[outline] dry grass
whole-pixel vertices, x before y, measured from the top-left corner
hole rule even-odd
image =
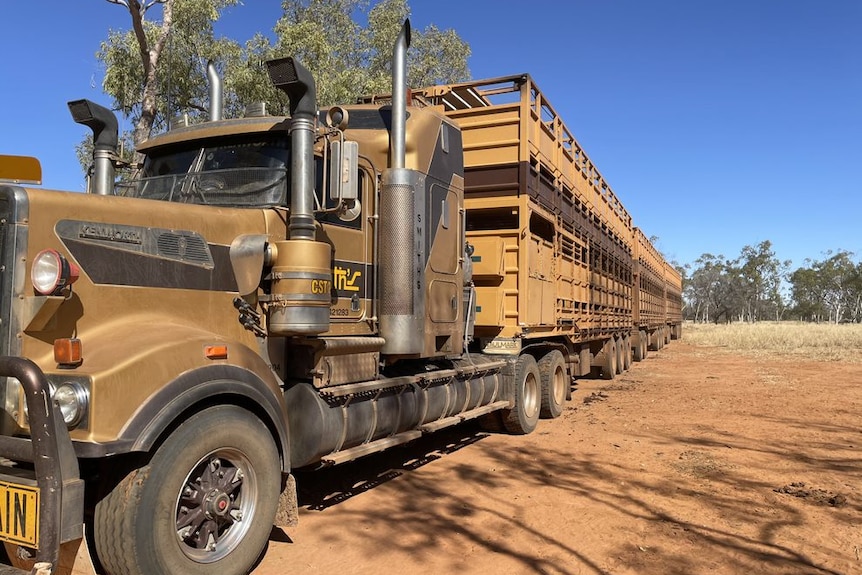
[[[760,322],[753,324],[739,323],[718,325],[686,323],[683,328],[683,336],[686,341],[697,345],[716,346],[758,355],[789,355],[799,359],[813,359],[825,361],[835,361],[862,362],[862,324],[845,324],[839,325],[792,322]]]

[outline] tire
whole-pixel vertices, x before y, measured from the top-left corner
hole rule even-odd
[[[524,354],[519,357],[516,363],[515,372],[514,407],[502,413],[504,427],[510,434],[523,435],[531,433],[537,426],[540,413],[541,393],[541,377],[535,360],[530,354]]]
[[[217,406],[197,413],[181,424],[161,445],[147,464],[130,472],[95,506],[94,535],[98,557],[109,574],[149,575],[157,573],[167,575],[243,575],[249,572],[261,554],[268,540],[276,512],[281,482],[280,456],[269,431],[262,422],[246,411],[234,406]]]
[[[623,365],[624,371],[628,371],[631,367],[632,363],[632,351],[631,338],[630,333],[624,336],[622,341],[623,345],[623,353],[624,363]]]
[[[625,369],[624,342],[622,338],[615,338],[615,342],[617,357],[616,373],[620,374],[624,373]]]
[[[613,380],[617,371],[617,356],[616,341],[612,338],[606,342],[603,350],[604,354],[604,360],[602,366],[602,378],[606,380]]]
[[[633,348],[632,352],[633,354],[633,362],[640,362],[645,359],[646,351],[646,345],[644,339],[646,334],[642,331],[638,331],[637,344]]]
[[[671,344],[670,343],[672,338],[671,337],[671,328],[669,327],[665,327],[664,330],[664,341],[665,345]]]
[[[562,353],[557,350],[552,350],[543,357],[538,363],[538,367],[541,379],[541,400],[540,417],[547,419],[553,419],[559,417],[562,413],[567,396],[570,389],[570,380]]]

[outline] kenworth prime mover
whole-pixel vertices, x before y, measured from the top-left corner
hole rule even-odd
[[[11,573],[198,574],[242,575],[252,569],[275,525],[292,527],[298,514],[293,469],[337,465],[471,419],[518,435],[533,432],[540,417],[559,417],[576,376],[613,377],[681,333],[681,280],[641,231],[528,75],[408,91],[404,82],[410,31],[406,23],[393,52],[393,95],[318,111],[311,74],[292,58],[268,62],[270,78],[290,99],[290,115],[220,119],[218,82],[212,92],[210,122],[173,129],[138,146],[145,159],[135,178],[115,183],[117,123],[112,113],[86,100],[68,103],[74,120],[94,130],[94,166],[87,195],[38,189],[42,169],[34,158],[8,156],[0,158],[0,410],[0,531]]]

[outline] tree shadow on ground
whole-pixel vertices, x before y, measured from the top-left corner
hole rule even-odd
[[[384,539],[387,545],[415,554],[434,553],[447,533],[455,531],[475,545],[519,563],[525,572],[546,574],[609,573],[599,559],[578,550],[577,540],[531,526],[526,519],[531,515],[530,503],[513,490],[524,490],[524,482],[533,493],[562,491],[564,497],[600,503],[607,511],[650,523],[668,536],[681,536],[690,543],[689,548],[709,551],[713,560],[740,573],[769,564],[769,573],[842,575],[778,540],[776,535],[783,526],[804,524],[806,515],[794,505],[777,503],[776,519],[764,521],[757,538],[710,525],[708,519],[693,521],[677,514],[666,503],[675,500],[708,501],[709,511],[743,524],[752,519],[751,503],[739,492],[771,490],[772,486],[756,483],[731,469],[709,479],[735,487],[728,494],[701,486],[680,488],[674,481],[647,476],[612,460],[545,447],[525,446],[525,438],[507,438],[503,441],[485,442],[489,435],[473,426],[464,425],[426,437],[413,443],[334,468],[297,474],[300,505],[308,512],[323,512],[349,499],[397,479],[402,483],[391,492],[396,495],[379,509],[340,513],[341,520],[367,526],[369,549]],[[621,532],[615,558],[636,572],[679,575],[703,572],[703,557],[657,547],[644,550],[629,535]],[[449,470],[466,488],[453,492],[426,475],[412,473],[463,449],[480,451],[511,473],[502,473],[462,463]],[[557,555],[569,558],[564,562],[543,557],[508,540],[490,536],[484,527],[463,520],[478,513],[491,519],[490,529],[518,532],[540,540]],[[421,534],[420,545],[415,538],[403,539],[403,533]],[[475,489],[484,494],[480,501],[468,494]],[[684,446],[686,438],[676,438]]]

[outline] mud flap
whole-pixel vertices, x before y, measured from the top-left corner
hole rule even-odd
[[[21,559],[18,554],[18,546],[5,544],[7,554],[14,567],[27,571],[32,575],[98,575],[95,569],[86,540],[86,535],[80,539],[70,541],[60,546],[58,565],[56,569],[52,569],[50,563],[36,563],[32,560]]]
[[[295,479],[292,474],[288,474],[283,489],[279,498],[278,509],[274,521],[275,526],[283,529],[298,526],[298,503]]]

